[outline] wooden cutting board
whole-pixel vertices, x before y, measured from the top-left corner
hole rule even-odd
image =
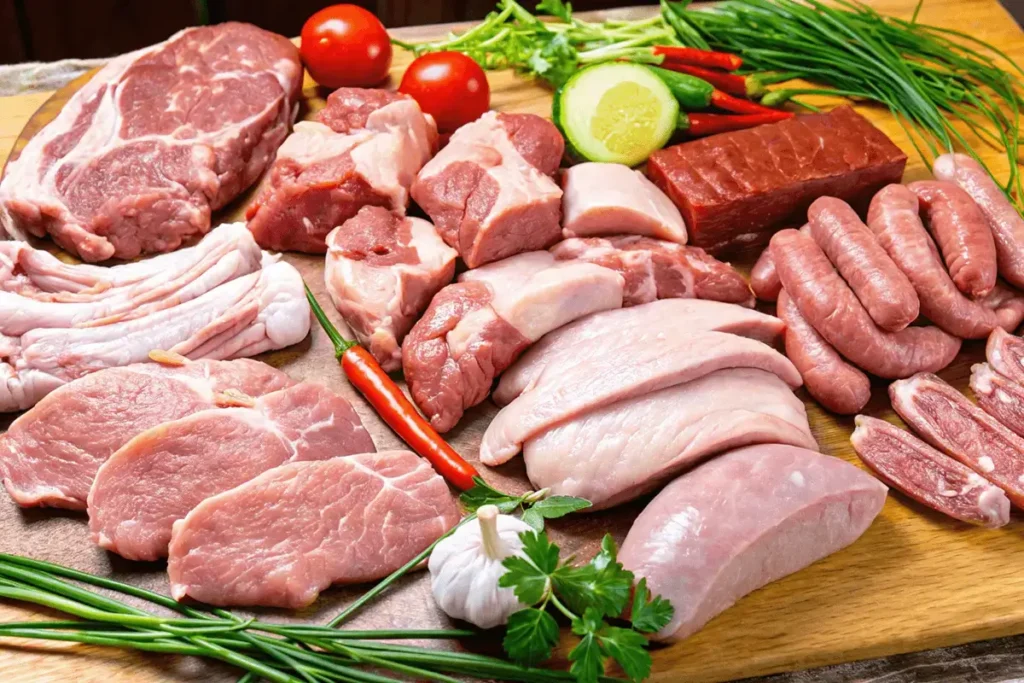
[[[718,681],[962,643],[1024,632],[1024,577],[1024,524],[1020,517],[1001,530],[979,530],[936,515],[896,494],[891,496],[873,527],[853,546],[745,598],[689,640],[655,651],[653,681]],[[0,645],[0,679],[7,683],[75,680],[79,683],[126,681],[234,681],[235,671],[182,658],[143,655],[90,647],[4,641]],[[133,564],[91,546],[82,514],[20,509],[0,495],[0,550],[60,562],[167,592],[163,564]],[[918,18],[924,22],[955,28],[996,44],[1017,61],[1024,60],[1024,34],[995,0],[926,0]],[[335,364],[326,337],[316,328],[306,342],[264,358],[299,379],[323,382],[351,399],[380,448],[397,447],[399,442],[346,383]],[[0,98],[0,162],[50,120],[85,79],[53,94]],[[411,577],[361,615],[352,625],[362,627],[443,625],[447,623],[434,607],[423,575]],[[636,504],[608,512],[576,517],[550,526],[557,541],[586,555],[606,530],[621,540],[641,506]],[[489,74],[494,109],[550,115],[551,92],[542,86],[504,72]],[[848,443],[853,421],[825,413],[804,394],[814,432],[824,452],[858,463]],[[482,432],[497,410],[490,402],[473,410],[449,436],[459,451],[475,458]],[[264,611],[267,618],[324,621],[359,591],[335,588],[303,614]],[[965,388],[971,365],[983,358],[983,344],[970,342],[942,377]],[[328,303],[322,280],[322,258],[288,254],[322,302]],[[528,485],[519,459],[498,470],[483,470],[497,487],[523,491]],[[883,109],[860,108],[908,153],[913,150],[899,126]],[[878,11],[909,18],[917,0],[873,0]],[[435,39],[452,28],[433,26],[395,30],[405,40]],[[866,413],[896,421],[880,384]],[[27,619],[37,614],[14,604],[0,603],[0,621]],[[303,117],[323,106],[322,93],[307,79]],[[928,177],[923,165],[912,153],[906,180]],[[1005,157],[994,149],[987,154],[997,173],[1006,172]],[[397,51],[392,84],[401,74],[410,56]],[[244,197],[221,217],[230,221],[243,215]],[[639,16],[651,9],[618,10],[619,16]],[[10,420],[0,417],[0,429]]]

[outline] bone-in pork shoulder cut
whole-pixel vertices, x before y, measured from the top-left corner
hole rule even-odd
[[[17,160],[10,164],[0,188],[0,219],[8,233],[16,237],[49,235],[64,248],[91,262],[176,250],[184,240],[209,231],[211,211],[224,206],[259,177],[286,136],[297,107],[303,73],[297,49],[287,39],[247,24],[228,23],[187,29],[159,44],[114,59],[77,92],[54,120],[32,138]]]
[[[241,398],[251,405],[206,410],[162,424],[140,433],[115,452],[98,470],[88,498],[89,524],[93,539],[102,547],[134,560],[155,560],[166,555],[173,525],[204,499],[244,483],[267,470],[288,462],[324,460],[337,456],[375,451],[373,442],[349,402],[320,385],[303,383],[253,399]]]
[[[231,389],[255,398],[290,386],[294,383],[283,373],[261,362],[244,359],[232,361],[198,361],[172,365],[144,363],[100,371],[61,386],[12,423],[6,433],[0,436],[0,471],[9,494],[21,506],[46,506],[83,509],[96,471],[107,458],[137,434],[164,422],[219,406],[234,405],[237,401],[225,392]]]
[[[330,94],[326,107],[319,112],[317,121],[301,121],[281,147],[260,195],[247,211],[248,225],[260,245],[269,249],[323,253],[327,248],[325,241],[327,235],[367,205],[382,206],[403,216],[409,200],[409,189],[417,173],[433,153],[437,138],[436,127],[431,116],[423,114],[415,100],[399,93],[357,88],[342,88]]]

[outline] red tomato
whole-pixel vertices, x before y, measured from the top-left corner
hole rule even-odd
[[[348,86],[355,87],[366,87],[378,84],[387,77],[392,57],[392,48],[386,29],[374,14],[356,5],[340,4],[327,7],[315,13],[307,20],[302,29],[300,53],[302,60],[313,79],[319,84],[332,89]]]
[[[452,52],[425,53],[412,62],[407,69],[398,89],[414,98],[423,110],[434,117],[440,131],[445,132],[454,130],[464,124],[475,120],[489,109],[489,86],[483,69],[472,59],[464,54]]]

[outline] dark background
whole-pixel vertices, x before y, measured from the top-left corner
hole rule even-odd
[[[298,35],[305,18],[320,8],[333,3],[328,0],[0,0],[0,64],[27,61],[51,61],[64,58],[108,57],[158,42],[181,28],[199,23],[235,20],[247,21],[288,36]],[[376,13],[388,27],[479,19],[494,7],[494,0],[355,0],[359,4]],[[576,10],[600,9],[629,4],[654,4],[654,0],[574,0],[573,5]],[[1024,0],[1002,0],[1020,23],[1024,17]]]

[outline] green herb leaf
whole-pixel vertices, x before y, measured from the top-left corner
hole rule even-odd
[[[521,518],[523,522],[524,522],[530,526],[536,531],[543,531],[545,526],[544,517],[541,512],[536,509],[536,507],[531,507],[524,512]]]
[[[592,563],[579,567],[562,567],[551,576],[555,590],[574,612],[583,613],[589,608],[597,608],[603,616],[616,617],[621,615],[627,603],[633,579],[633,574],[615,563],[600,571]]]
[[[474,477],[474,487],[461,494],[460,501],[464,508],[470,513],[475,512],[484,505],[491,504],[497,506],[500,512],[507,514],[515,510],[520,504],[521,498],[496,490],[485,482],[482,478]]]
[[[572,22],[572,4],[561,0],[542,0],[537,4],[535,12],[540,13],[545,13],[559,18],[568,23]]]
[[[556,519],[577,511],[591,507],[591,502],[585,499],[569,496],[556,495],[542,500],[535,504],[531,509],[535,511],[546,519]]]
[[[523,556],[516,555],[506,558],[502,564],[507,570],[499,579],[499,586],[513,588],[516,596],[523,604],[534,605],[544,600],[551,585],[550,575],[557,568],[559,556],[559,547],[550,542],[544,532],[522,532],[519,537],[523,542]]]
[[[583,617],[572,620],[572,632],[581,638],[579,643],[569,652],[569,659],[571,663],[570,672],[576,677],[577,683],[595,683],[604,670],[606,657],[597,638],[597,634],[605,624],[598,610],[592,609],[586,611]]]
[[[519,535],[523,543],[523,550],[525,554],[535,565],[541,571],[550,575],[558,568],[559,554],[560,550],[558,546],[550,542],[547,536],[542,532],[524,532]]]
[[[675,610],[670,603],[660,596],[654,596],[652,600],[646,582],[646,578],[642,578],[634,589],[634,596],[631,611],[631,622],[634,629],[646,633],[656,633],[666,626],[672,618]]]
[[[646,649],[647,641],[645,637],[633,630],[605,625],[598,634],[597,639],[603,650],[619,664],[630,680],[637,682],[642,681],[650,675],[651,665],[651,656]]]
[[[617,547],[613,538],[610,534],[606,534],[602,539],[601,548],[597,555],[591,560],[590,564],[594,565],[598,570],[602,570],[617,561]]]
[[[527,71],[549,82],[557,87],[563,84],[574,74],[578,67],[578,57],[577,52],[565,35],[548,32],[537,36],[536,41],[539,45],[530,55],[527,61]]]
[[[549,658],[553,648],[557,643],[559,635],[558,625],[553,616],[541,609],[528,608],[516,612],[510,615],[503,644],[505,651],[513,660],[522,665],[528,666],[536,664]]]

